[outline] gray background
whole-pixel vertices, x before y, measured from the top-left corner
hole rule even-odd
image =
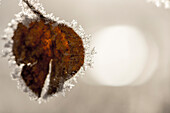
[[[79,78],[78,82],[71,92],[67,92],[65,97],[61,96],[53,98],[48,103],[39,105],[38,102],[30,101],[26,94],[17,89],[17,85],[16,81],[12,81],[10,75],[10,70],[8,66],[7,59],[2,57],[0,60],[0,113],[59,113],[170,113],[170,69],[169,71],[170,65],[170,43],[169,45],[170,39],[170,10],[166,10],[163,8],[156,8],[153,4],[149,4],[144,0],[59,0],[40,0],[48,13],[53,12],[55,16],[58,16],[68,21],[75,19],[83,26],[86,32],[92,34],[102,28],[111,25],[116,25],[123,24],[132,25],[138,27],[140,30],[149,32],[154,38],[158,45],[160,51],[159,66],[154,75],[151,79],[144,84],[139,86],[110,87],[102,86],[95,86],[84,83],[81,77]],[[12,18],[14,18],[14,14],[18,13],[21,9],[18,5],[18,0],[2,0],[2,4],[0,6],[0,35],[2,35],[5,28]],[[0,42],[1,49],[2,49],[3,41]]]

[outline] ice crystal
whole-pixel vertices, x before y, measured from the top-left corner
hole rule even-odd
[[[148,2],[152,2],[153,3],[158,7],[164,6],[166,8],[170,8],[170,0],[148,0]]]
[[[29,25],[29,22],[37,19],[37,15],[34,14],[22,0],[20,0],[19,5],[22,9],[22,11],[15,15],[15,19],[12,19],[10,23],[8,23],[8,27],[4,30],[5,34],[6,35],[3,35],[1,39],[6,42],[2,51],[2,57],[8,57],[9,64],[10,66],[13,70],[11,74],[11,75],[13,79],[18,81],[18,88],[29,94],[31,100],[38,100],[41,104],[41,101],[45,101],[49,98],[46,98],[46,97],[38,99],[34,93],[26,86],[21,76],[21,70],[23,67],[23,65],[18,66],[16,63],[15,58],[13,55],[12,50],[13,42],[11,38],[14,34],[15,29],[16,30],[18,23],[22,23],[21,22],[25,25]],[[39,3],[39,0],[28,0],[36,9],[46,17],[58,23],[62,23],[70,27],[82,38],[85,51],[85,57],[84,64],[74,77],[73,77],[65,82],[63,90],[59,93],[53,95],[53,96],[57,96],[61,94],[64,95],[65,95],[65,91],[70,91],[74,85],[72,84],[77,82],[77,80],[76,80],[79,75],[84,75],[85,72],[87,68],[92,66],[92,60],[95,53],[95,50],[93,49],[89,49],[91,48],[90,45],[91,35],[86,35],[86,34],[82,26],[77,24],[79,23],[75,20],[74,20],[71,22],[67,22],[64,20],[60,20],[59,17],[55,17],[51,12],[51,14],[47,14],[44,9],[42,5],[42,4]],[[42,94],[47,91],[48,87],[47,87],[50,80],[50,76],[48,75],[46,79],[44,89],[43,87],[43,92]]]

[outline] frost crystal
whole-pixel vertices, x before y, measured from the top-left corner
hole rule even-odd
[[[166,8],[170,8],[170,0],[148,0],[148,2],[150,2],[154,3],[157,7],[161,7],[162,5]]]
[[[38,100],[40,104],[42,100],[43,101],[46,101],[48,98],[44,96],[45,92],[47,91],[50,79],[50,75],[47,76],[43,90],[42,96],[40,96],[45,98],[40,98],[38,99],[36,95],[26,86],[21,76],[21,69],[23,68],[24,64],[23,64],[19,66],[16,64],[15,57],[12,52],[13,42],[12,38],[17,27],[18,23],[22,23],[26,26],[28,26],[31,21],[37,20],[37,15],[34,14],[23,1],[24,0],[20,0],[19,5],[22,9],[22,11],[15,15],[15,19],[12,19],[10,23],[8,23],[8,27],[4,30],[5,34],[6,35],[3,35],[1,39],[6,42],[2,51],[2,57],[8,57],[9,64],[10,66],[13,70],[11,74],[11,75],[13,79],[18,81],[18,88],[21,89],[29,94],[31,100]],[[92,67],[92,60],[95,53],[95,49],[93,47],[92,51],[90,45],[91,35],[86,35],[82,26],[78,24],[76,20],[74,20],[70,23],[65,21],[66,20],[59,20],[59,17],[56,18],[51,12],[51,14],[47,14],[42,6],[43,5],[39,3],[39,0],[28,0],[28,2],[32,4],[36,9],[38,11],[45,17],[50,19],[51,20],[55,21],[59,24],[60,23],[67,25],[69,27],[70,27],[82,38],[85,51],[85,57],[84,64],[78,72],[70,79],[65,82],[63,87],[64,87],[62,91],[59,93],[53,95],[53,96],[57,96],[61,94],[64,95],[65,95],[65,91],[69,91],[74,87],[73,82],[77,83],[77,82],[76,78],[80,75],[83,75],[88,67]],[[51,62],[50,64],[50,67],[49,74],[51,70]]]

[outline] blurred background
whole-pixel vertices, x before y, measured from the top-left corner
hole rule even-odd
[[[11,72],[9,68],[7,58],[0,58],[0,113],[69,113],[170,113],[170,50],[170,31],[169,33],[170,25],[170,10],[162,8],[157,8],[154,4],[148,3],[144,0],[59,0],[40,0],[45,9],[48,13],[54,13],[55,16],[70,22],[74,19],[78,21],[78,23],[82,25],[86,33],[92,35],[91,45],[96,48],[97,53],[94,58],[94,63],[93,68],[89,69],[83,77],[79,77],[78,82],[70,92],[66,92],[66,96],[61,96],[53,98],[47,103],[38,104],[36,101],[30,101],[28,95],[17,89],[17,82],[11,80],[10,74]],[[18,0],[2,0],[0,7],[0,35],[3,35],[3,31],[7,26],[7,25],[21,9],[18,5]],[[0,49],[2,49],[4,42],[0,40]]]

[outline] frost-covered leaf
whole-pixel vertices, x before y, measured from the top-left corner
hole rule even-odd
[[[48,96],[53,96],[58,95],[59,92],[65,94],[66,89],[68,91],[75,86],[71,83],[74,81],[75,82],[78,75],[82,75],[87,68],[92,66],[92,58],[96,51],[90,49],[90,41],[91,35],[86,35],[86,34],[82,26],[78,24],[76,20],[74,20],[70,23],[55,17],[51,12],[51,14],[47,14],[42,6],[39,2],[39,0],[20,0],[19,5],[23,10],[17,14],[15,14],[15,18],[8,23],[8,27],[4,30],[5,34],[2,38],[2,40],[6,41],[3,52],[3,57],[8,57],[9,65],[14,69],[11,75],[12,75],[13,79],[18,80],[19,88],[28,93],[32,99],[37,100],[47,99]]]

